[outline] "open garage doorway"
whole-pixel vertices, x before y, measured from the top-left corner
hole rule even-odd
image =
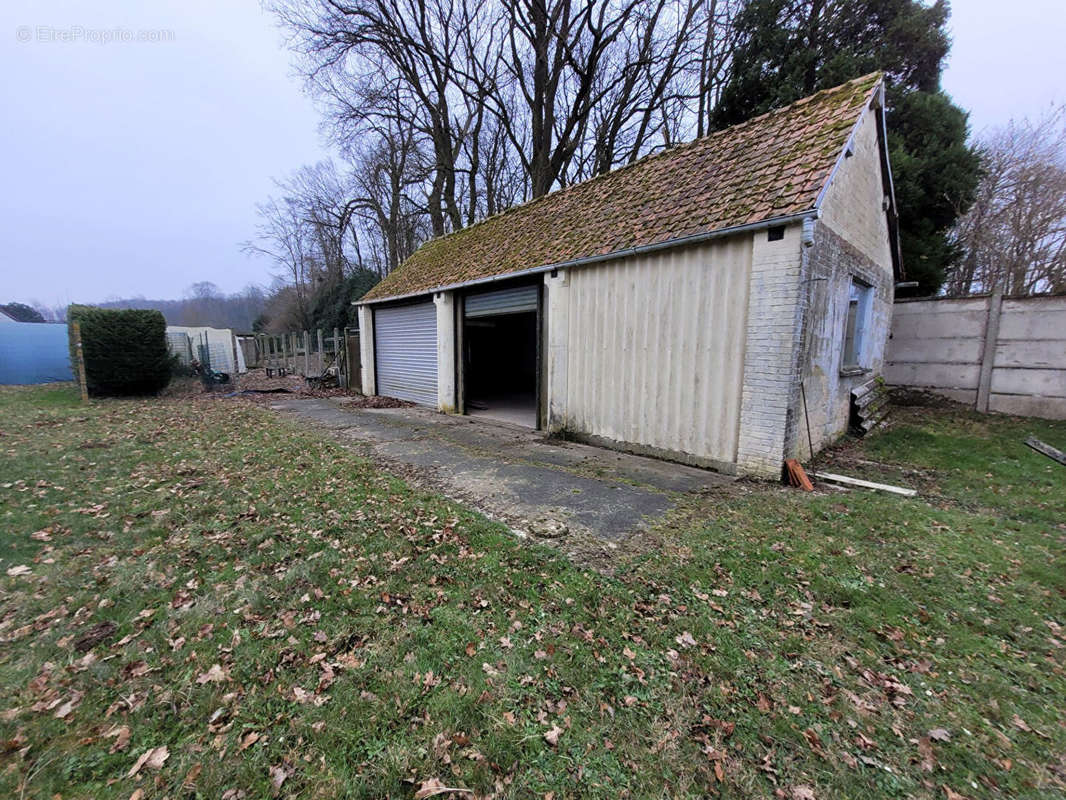
[[[538,427],[539,321],[538,307],[539,289],[536,285],[520,287],[466,296],[464,301],[463,340],[463,396],[466,413],[533,428]]]

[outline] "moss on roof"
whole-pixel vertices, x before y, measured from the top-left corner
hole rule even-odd
[[[427,242],[362,298],[369,301],[425,292],[442,287],[612,253],[812,210],[858,118],[882,79],[877,72],[799,100],[790,105],[510,209],[457,232]]]

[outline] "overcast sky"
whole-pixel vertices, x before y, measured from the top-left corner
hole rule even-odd
[[[238,244],[253,234],[256,204],[271,192],[273,179],[326,156],[316,111],[293,75],[281,35],[256,0],[184,0],[71,2],[6,0],[0,9],[0,84],[2,181],[0,199],[0,301],[40,302],[49,305],[131,296],[178,298],[193,281],[211,280],[228,292],[270,280],[268,265],[241,254]],[[1054,101],[1066,101],[1060,81],[1066,72],[1066,13],[1060,0],[953,0],[953,48],[943,85],[970,114],[974,131],[1006,122],[1011,116],[1037,115]],[[104,41],[118,36],[144,36],[158,41]]]

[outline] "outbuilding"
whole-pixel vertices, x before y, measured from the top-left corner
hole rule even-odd
[[[359,301],[363,393],[392,396],[453,413],[490,416],[585,441],[734,473],[776,476],[784,459],[819,449],[847,429],[851,390],[881,370],[899,264],[894,199],[885,136],[883,79],[875,73],[535,200],[427,243]]]

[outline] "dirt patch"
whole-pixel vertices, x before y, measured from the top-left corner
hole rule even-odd
[[[934,409],[959,410],[967,408],[965,405],[942,395],[933,392],[917,389],[895,387],[890,390],[890,398],[893,406],[899,408],[917,407]]]
[[[239,392],[250,392],[240,396],[253,401],[269,400],[283,394],[308,398],[344,398],[363,399],[362,395],[344,388],[310,386],[302,376],[295,374],[266,376],[266,369],[253,369],[243,374],[232,376],[230,383],[205,385],[199,377],[184,376],[175,378],[168,387],[160,393],[160,397],[185,398],[206,395],[224,396]],[[398,406],[365,406],[370,407],[402,407]],[[392,401],[404,405],[410,405],[399,401]]]
[[[168,385],[159,393],[159,397],[164,398],[183,398],[197,396],[204,393],[204,388],[199,378],[184,375],[174,377]]]
[[[394,398],[379,396],[374,396],[352,395],[353,396],[339,397],[334,401],[346,408],[377,409],[402,408],[414,407],[413,403]]]

